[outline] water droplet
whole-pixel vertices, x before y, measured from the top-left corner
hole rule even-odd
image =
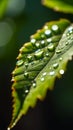
[[[28,72],[25,72],[24,75],[26,78],[29,76]]]
[[[29,62],[32,61],[32,56],[30,55],[28,55],[27,58]]]
[[[51,30],[46,30],[45,33],[46,36],[50,37],[52,33]]]
[[[41,81],[44,81],[45,80],[43,76],[41,79]]]
[[[36,86],[36,82],[33,82],[32,87],[35,88]]]
[[[28,67],[28,63],[25,62],[25,67]]]
[[[51,70],[52,68],[53,67],[48,68]]]
[[[68,31],[66,35],[69,36],[70,34]],[[68,38],[69,38],[69,37],[68,36]]]
[[[41,42],[42,47],[43,46],[45,46],[45,41],[43,39]]]
[[[47,40],[48,43],[52,42],[52,40],[53,39],[49,38]]]
[[[36,51],[34,55],[36,59],[42,59],[43,57],[43,53],[45,52],[38,50],[40,51]]]
[[[41,38],[44,39],[45,37],[45,35],[43,34],[41,34]]]
[[[27,89],[26,88],[25,93],[28,94],[29,90]]]
[[[52,76],[54,76],[55,72],[56,71],[50,71],[49,75]]]
[[[59,49],[57,50],[56,51],[57,54],[61,53],[61,49]]]
[[[48,26],[46,25],[45,24],[44,29],[48,29]]]
[[[50,51],[54,51],[55,48],[53,44],[52,43],[46,48]]]
[[[53,66],[54,69],[58,68],[59,64],[58,63],[54,63]]]
[[[34,45],[38,48],[40,47],[40,44],[38,42]]]
[[[31,43],[35,43],[36,41],[36,39],[31,39]]]
[[[73,33],[73,27],[71,25],[68,29],[68,33],[71,34]]]
[[[46,53],[46,57],[49,57],[49,53]]]
[[[71,25],[68,29],[66,36],[67,35],[68,36],[72,34],[73,32],[73,27]]]
[[[64,70],[62,69],[58,72],[62,75],[64,74]]]
[[[47,73],[45,72],[44,71],[43,76],[46,76]]]
[[[58,32],[59,31],[59,27],[57,25],[53,25],[52,28],[52,29],[54,32]]]
[[[70,43],[66,42],[65,45],[68,45]]]
[[[21,66],[24,62],[23,60],[18,60],[16,63],[17,66]]]
[[[60,57],[59,61],[63,61],[61,60],[64,58]]]

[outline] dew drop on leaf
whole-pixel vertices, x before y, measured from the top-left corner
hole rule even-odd
[[[55,32],[59,32],[59,27],[57,25],[53,25],[52,28],[53,31]]]
[[[40,47],[40,44],[38,42],[34,45],[38,48]]]
[[[46,76],[47,73],[45,72],[44,71],[43,76]]]
[[[53,66],[54,69],[57,69],[59,65],[58,63],[54,63]]]
[[[47,54],[44,56],[49,57],[49,53],[45,53]]]
[[[29,76],[28,72],[25,72],[24,75],[26,78]]]
[[[59,49],[57,50],[56,51],[57,54],[61,53],[61,49]]]
[[[42,59],[43,57],[43,53],[45,52],[41,51],[36,51],[34,55],[36,59]]]
[[[72,26],[68,28],[69,35],[70,34],[72,34],[73,32],[73,27]]]
[[[53,39],[49,38],[47,40],[48,43],[52,42],[52,40]]]
[[[69,36],[71,34],[69,32],[65,35]],[[69,37],[68,38],[69,40]]]
[[[53,44],[51,43],[48,47],[47,46],[48,50],[52,52],[52,50],[53,52],[55,48]]]
[[[64,74],[64,70],[62,69],[58,72],[62,75]]]
[[[73,32],[73,27],[71,25],[68,29],[68,31],[66,35],[68,36],[72,34]]]
[[[36,82],[33,82],[32,87],[35,88],[36,86]]]
[[[45,41],[43,39],[41,42],[42,47],[43,46],[45,46]]]
[[[62,61],[63,58],[61,57],[60,56],[59,61]]]
[[[41,34],[41,38],[44,39],[45,37],[45,35],[43,34]]]
[[[17,66],[21,66],[24,62],[23,60],[18,60],[16,64]]]
[[[50,71],[49,75],[52,76],[54,76],[55,72],[56,71]]]
[[[64,44],[67,45],[69,44],[68,41]]]
[[[41,79],[41,81],[44,81],[45,80],[43,76]]]
[[[45,33],[46,36],[50,37],[52,33],[51,30],[46,30]]]
[[[26,95],[29,91],[27,88],[25,91]]]
[[[32,56],[30,55],[28,55],[27,58],[30,63],[32,60]]]
[[[31,39],[31,42],[32,44],[36,42],[36,39]]]

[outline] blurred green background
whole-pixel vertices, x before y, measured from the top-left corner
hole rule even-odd
[[[42,28],[45,23],[46,22],[54,20],[57,20],[61,18],[66,18],[73,22],[73,15],[55,12],[51,9],[49,9],[45,7],[41,4],[41,0],[4,0],[4,5],[2,5],[3,0],[0,0],[0,130],[6,130],[7,127],[11,119],[12,107],[11,87],[11,73],[15,67],[16,59],[17,56],[19,52],[20,47],[26,42],[30,41],[30,35],[35,34],[36,30]],[[48,91],[47,95],[44,101],[42,102],[38,101],[37,104],[34,109],[29,109],[27,115],[23,116],[21,119],[13,129],[14,130],[27,130],[31,129],[32,130],[44,130],[49,129],[47,130],[60,129],[65,129],[69,128],[69,129],[73,127],[73,61],[70,61],[67,68],[68,68],[65,74],[61,79],[56,79],[56,81],[54,87],[55,88],[52,92]]]

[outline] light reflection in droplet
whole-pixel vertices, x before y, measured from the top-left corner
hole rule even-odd
[[[44,81],[45,80],[43,76],[41,79],[41,81]]]
[[[33,82],[32,87],[35,88],[36,86],[36,82]]]
[[[45,33],[45,35],[50,36],[51,36],[51,30],[46,30]]]
[[[62,69],[58,72],[62,75],[64,74],[64,70]]]
[[[49,75],[52,76],[54,76],[55,72],[56,71],[50,71]]]
[[[44,71],[43,76],[46,76],[47,73],[45,72]]]
[[[52,28],[53,31],[57,31],[58,30],[58,26],[57,25],[53,25]]]
[[[52,40],[53,39],[49,38],[47,40],[48,43],[52,42]]]
[[[29,91],[28,88],[27,90],[25,90],[26,95]]]
[[[36,41],[36,39],[31,39],[31,43],[35,43]]]
[[[59,65],[58,63],[54,63],[53,66],[54,69],[57,69]]]

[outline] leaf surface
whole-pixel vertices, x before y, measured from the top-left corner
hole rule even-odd
[[[12,87],[13,105],[13,111],[12,120],[9,126],[8,130],[16,125],[16,124],[21,117],[22,115],[26,114],[27,110],[31,107],[34,107],[36,103],[37,99],[43,100],[46,95],[47,89],[52,90],[54,85],[54,80],[55,82],[56,77],[61,77],[61,75],[63,75],[65,71],[67,63],[71,58],[72,60],[73,50],[73,26],[68,20],[62,19],[60,20],[47,23],[46,24],[42,29],[37,31],[37,33],[31,36],[30,41],[30,42],[24,44],[22,48],[21,47],[20,52],[17,58],[18,59],[16,65],[16,67],[12,74],[13,74],[12,79],[13,83]]]
[[[56,11],[60,11],[66,13],[72,13],[73,15],[73,0],[42,0],[43,5],[47,6],[47,7],[55,9]]]

